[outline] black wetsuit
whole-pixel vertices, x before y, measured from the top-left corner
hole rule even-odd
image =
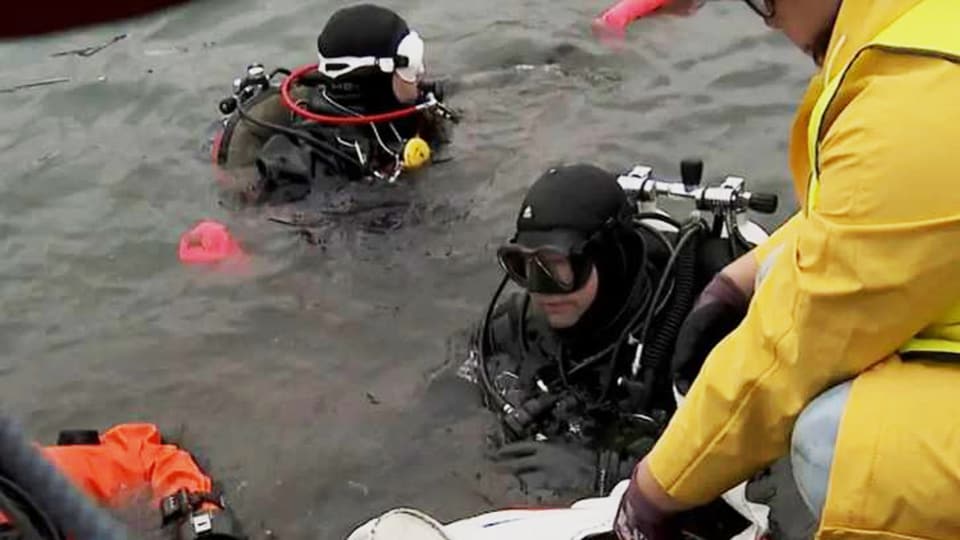
[[[486,365],[490,380],[512,406],[538,412],[523,430],[517,430],[516,414],[510,422],[505,414],[488,442],[494,447],[519,440],[543,440],[588,449],[596,454],[595,486],[605,492],[627,475],[634,464],[650,450],[675,408],[669,357],[658,367],[657,382],[647,400],[632,390],[630,384],[617,384],[619,378],[629,374],[637,352],[637,344],[627,336],[631,333],[639,338],[645,312],[650,308],[653,293],[670,255],[665,246],[649,230],[637,229],[647,249],[640,248],[637,236],[623,236],[618,243],[626,249],[605,249],[606,255],[595,261],[599,275],[597,299],[574,327],[562,330],[549,327],[546,320],[520,292],[509,296],[496,307],[488,327]],[[731,259],[725,241],[706,240],[698,251],[696,295],[711,277]],[[473,336],[471,360],[461,368],[461,376],[480,383],[478,368],[480,327]],[[487,394],[485,404],[500,413],[500,404]],[[663,317],[656,317],[651,331]],[[588,368],[577,367],[587,361]]]
[[[425,111],[389,122],[355,125],[333,125],[297,118],[291,127],[307,133],[313,140],[308,140],[281,133],[272,135],[259,150],[256,161],[259,184],[257,188],[259,202],[282,203],[302,200],[314,190],[330,190],[349,182],[375,178],[376,173],[390,176],[399,163],[405,141],[414,136],[422,137],[432,147],[440,146],[448,142],[446,121],[431,111]],[[348,112],[338,106],[346,107],[353,113],[368,115],[383,112],[383,107],[368,106],[369,96],[364,99],[349,96],[325,97],[318,88],[312,90],[308,108],[315,113],[331,116],[346,116]],[[401,106],[394,102],[392,111]]]

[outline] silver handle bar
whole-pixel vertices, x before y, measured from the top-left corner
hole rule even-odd
[[[674,199],[686,199],[694,201],[697,209],[715,212],[728,212],[741,213],[748,210],[769,214],[774,213],[778,205],[778,195],[769,193],[755,193],[744,190],[745,179],[741,177],[729,176],[718,186],[700,187],[696,185],[689,185],[679,181],[668,181],[654,176],[652,167],[637,165],[628,173],[618,177],[618,182],[624,191],[637,198],[640,202],[651,203],[661,196]]]

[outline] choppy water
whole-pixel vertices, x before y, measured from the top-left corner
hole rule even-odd
[[[384,233],[347,221],[327,228],[323,247],[308,245],[258,212],[223,209],[203,147],[218,102],[229,90],[231,80],[251,61],[290,66],[312,62],[315,37],[329,12],[346,3],[323,0],[207,0],[145,18],[0,45],[0,87],[52,77],[69,77],[71,82],[0,94],[0,373],[4,407],[23,417],[36,437],[49,443],[61,427],[102,427],[129,420],[155,421],[207,458],[252,533],[287,538],[337,538],[374,513],[399,504],[417,506],[447,520],[509,502],[503,481],[485,471],[477,441],[482,417],[472,412],[459,388],[430,386],[431,376],[449,359],[447,337],[478,319],[498,277],[492,249],[507,234],[524,189],[546,166],[561,161],[589,160],[619,170],[644,161],[672,174],[682,156],[699,155],[706,160],[707,176],[738,172],[782,196],[778,222],[793,208],[784,153],[790,118],[812,66],[738,3],[711,5],[699,18],[650,20],[634,26],[623,50],[615,53],[592,39],[588,24],[604,3],[568,0],[388,1],[427,37],[429,69],[438,74],[470,76],[519,64],[556,65],[470,88],[450,100],[466,114],[454,137],[456,160],[412,179],[412,208],[400,228]],[[178,235],[205,216],[228,223],[254,258],[247,273],[225,275],[179,265],[175,257]],[[101,43],[122,32],[129,36],[88,58],[51,53]]]

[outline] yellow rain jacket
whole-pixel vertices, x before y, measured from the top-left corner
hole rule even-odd
[[[960,538],[960,363],[934,362],[930,351],[906,362],[899,350],[955,350],[960,342],[960,325],[953,325],[960,300],[960,0],[844,0],[823,69],[814,78],[798,110],[791,139],[790,164],[802,210],[754,252],[767,274],[756,290],[744,322],[712,351],[692,389],[648,459],[652,474],[671,496],[693,505],[709,502],[787,452],[793,425],[803,407],[832,384],[857,377],[842,421],[819,538]]]

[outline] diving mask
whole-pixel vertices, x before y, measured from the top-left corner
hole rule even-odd
[[[576,232],[570,231],[565,234],[558,231],[552,231],[557,234],[557,242],[541,244],[534,248],[512,242],[499,248],[497,254],[499,265],[515,283],[533,293],[548,294],[568,294],[581,289],[589,279],[593,268],[592,260],[585,254],[585,249],[592,239],[582,239],[571,247],[570,241],[564,241],[564,237]]]

